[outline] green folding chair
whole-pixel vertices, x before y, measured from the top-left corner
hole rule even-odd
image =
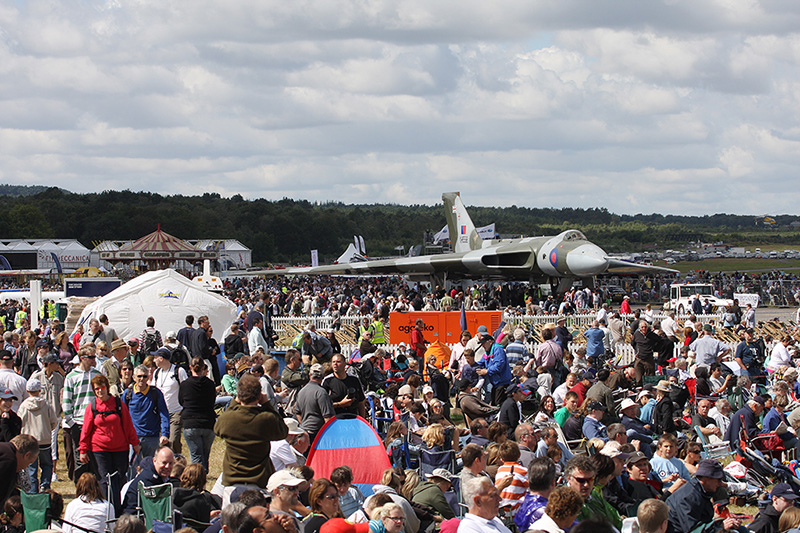
[[[141,481],[138,483],[138,492],[139,508],[144,518],[145,525],[148,531],[154,529],[154,520],[158,525],[165,524],[169,524],[171,530],[174,530],[173,517],[173,485],[168,483],[145,487]]]
[[[45,529],[50,529],[50,495],[46,493],[31,494],[21,491],[20,496],[24,514],[25,530],[29,532]]]

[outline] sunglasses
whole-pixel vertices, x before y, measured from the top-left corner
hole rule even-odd
[[[593,477],[585,478],[581,478],[573,476],[572,476],[575,481],[582,485],[585,484],[592,484],[595,478]]]

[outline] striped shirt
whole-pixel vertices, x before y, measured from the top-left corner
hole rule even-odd
[[[524,496],[528,489],[527,470],[526,468],[517,463],[506,462],[502,464],[498,469],[495,478],[495,485],[499,487],[502,480],[512,475],[512,480],[511,484],[500,492],[501,502],[501,507],[510,506],[515,511],[521,504]]]
[[[94,367],[85,372],[77,366],[73,371],[69,373],[64,383],[62,398],[62,405],[64,416],[64,422],[66,426],[71,427],[76,423],[82,426],[84,419],[85,410],[95,396],[91,384],[91,379],[101,374]]]

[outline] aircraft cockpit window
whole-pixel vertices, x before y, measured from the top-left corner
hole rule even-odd
[[[568,231],[564,236],[563,241],[567,241],[586,240],[586,238],[581,232],[577,231]]]

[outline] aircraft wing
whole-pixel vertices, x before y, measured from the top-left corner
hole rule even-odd
[[[607,257],[608,265],[606,272],[612,274],[643,274],[649,272],[657,272],[678,274],[680,271],[671,268],[635,263]]]
[[[457,272],[465,270],[461,260],[464,254],[442,254],[436,255],[362,261],[312,267],[291,268],[248,272],[249,274],[282,276],[287,275],[360,275],[432,274],[440,271]]]

